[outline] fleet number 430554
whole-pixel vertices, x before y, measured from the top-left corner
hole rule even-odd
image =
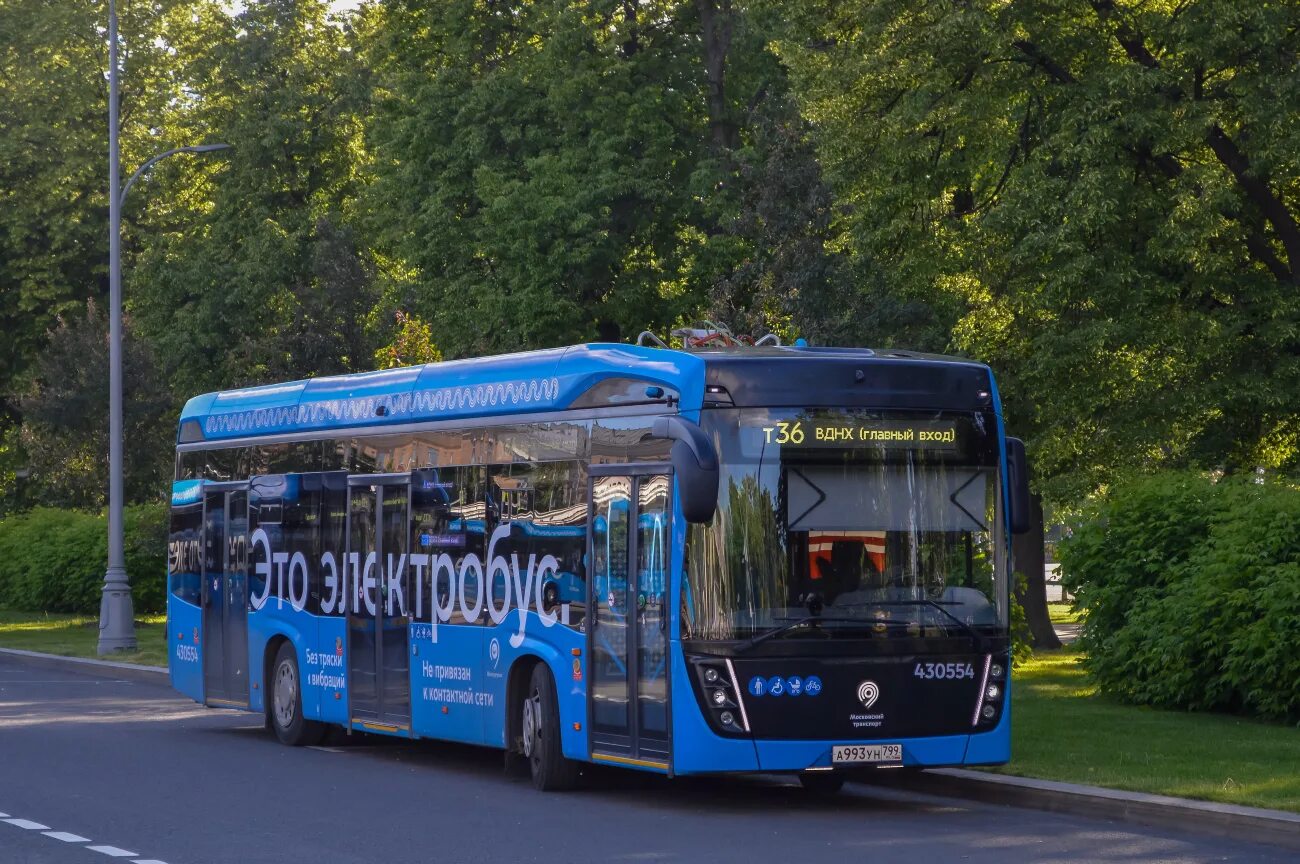
[[[914,677],[925,679],[973,679],[975,675],[973,664],[968,663],[953,662],[945,663],[923,663],[917,662],[913,672]]]

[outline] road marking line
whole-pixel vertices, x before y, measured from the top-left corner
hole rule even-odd
[[[132,864],[166,864],[166,862],[160,861],[156,859],[140,859],[132,862]]]
[[[85,838],[78,835],[67,832],[59,831],[45,831],[43,834],[52,838],[71,843],[86,843],[90,842],[89,838]]]
[[[111,857],[135,857],[138,853],[124,850],[117,847],[104,845],[102,846],[88,846],[87,849],[101,853]]]
[[[9,817],[9,814],[5,813],[0,813],[0,819],[4,819]]]
[[[340,753],[347,752],[343,749],[345,748],[324,746],[309,746],[307,749],[323,752],[332,753]]]
[[[44,831],[49,830],[49,826],[29,820],[18,818],[7,818],[0,821],[28,830],[39,830]]]

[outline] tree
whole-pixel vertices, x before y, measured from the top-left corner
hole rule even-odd
[[[46,505],[88,509],[103,506],[108,478],[108,345],[106,316],[92,301],[77,318],[60,318],[46,345],[12,397],[23,416],[19,437],[32,473],[28,481],[40,491],[39,499]],[[135,338],[133,322],[124,319],[123,366],[124,492],[129,501],[145,501],[159,499],[172,469],[174,438],[174,403],[147,344]]]
[[[786,130],[802,131],[785,96],[788,85],[759,25],[743,5],[715,0],[603,0],[594,4],[403,0],[369,7],[361,30],[373,79],[374,109],[367,140],[375,157],[368,207],[370,235],[386,256],[409,267],[398,299],[431,323],[438,346],[453,356],[598,339],[621,340],[647,328],[660,331],[710,310],[778,326],[789,314],[784,275],[815,272],[820,248],[806,255],[807,221],[778,214],[779,202],[762,195]]]
[[[1300,232],[1296,231],[1300,170],[1300,74],[1300,6],[1203,0],[1175,4],[1069,0],[916,4],[895,0],[799,4],[776,48],[791,68],[805,116],[815,125],[819,155],[839,200],[838,242],[878,261],[898,295],[926,303],[951,338],[949,348],[990,361],[1001,374],[1009,420],[1030,442],[1041,490],[1050,501],[1071,505],[1124,468],[1196,463],[1233,469],[1257,465],[1293,470],[1300,459],[1300,391],[1291,385],[1300,369]]]
[[[30,0],[6,0],[0,9],[0,329],[5,335],[0,351],[0,427],[18,421],[9,395],[34,359],[59,316],[79,316],[87,300],[107,295],[107,54],[105,2],[64,4]],[[184,32],[220,13],[219,4],[210,0],[160,0],[150,3],[119,4],[123,67],[121,112],[123,165],[131,166],[172,145],[159,134],[158,121],[184,90],[176,47]]]
[[[268,0],[212,22],[188,62],[186,73],[196,84],[192,100],[170,117],[171,129],[189,129],[188,136],[218,139],[234,145],[227,158],[202,163],[160,165],[154,194],[142,196],[137,213],[152,239],[129,279],[128,295],[141,329],[167,359],[173,385],[182,393],[369,368],[375,344],[372,316],[380,296],[376,265],[350,223],[361,158],[360,124],[354,93],[354,48],[350,31],[329,19],[327,4],[313,0]]]
[[[430,326],[417,317],[398,311],[395,316],[396,332],[392,341],[375,352],[376,369],[389,369],[438,362],[442,360],[442,355],[433,342]]]
[[[692,217],[691,175],[701,160],[703,96],[692,74],[697,65],[673,3],[602,3],[591,9],[562,2],[515,3],[420,3],[413,0],[372,7],[370,63],[375,72],[375,121],[369,137],[377,157],[370,205],[378,243],[412,267],[414,309],[433,324],[438,343],[453,356],[600,337],[614,340],[645,326],[662,327],[699,302],[699,286],[692,285],[682,240],[699,232]]]

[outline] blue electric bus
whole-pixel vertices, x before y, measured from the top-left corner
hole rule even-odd
[[[170,674],[174,688],[205,705],[260,712],[282,743],[318,742],[331,726],[410,738],[436,738],[501,748],[528,766],[539,789],[570,787],[585,763],[606,763],[672,775],[727,772],[796,772],[810,790],[837,790],[847,769],[998,764],[1009,759],[1009,539],[1028,511],[1023,446],[1004,434],[997,390],[988,367],[965,360],[892,351],[774,346],[696,350],[593,344],[205,394],[188,401],[180,418],[170,526],[168,624]]]

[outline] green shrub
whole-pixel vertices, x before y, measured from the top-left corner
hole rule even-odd
[[[1185,472],[1135,479],[1117,484],[1059,549],[1064,581],[1088,613],[1080,638],[1089,671],[1103,690],[1131,702],[1181,709],[1231,711],[1282,720],[1300,720],[1300,588],[1300,491],[1288,485],[1234,480],[1216,482],[1204,475]]]
[[[93,614],[98,612],[107,557],[106,515],[51,508],[38,508],[0,520],[0,606],[27,611],[63,612]],[[166,507],[159,505],[139,505],[125,509],[124,552],[136,612],[157,612],[165,608],[166,584]]]

